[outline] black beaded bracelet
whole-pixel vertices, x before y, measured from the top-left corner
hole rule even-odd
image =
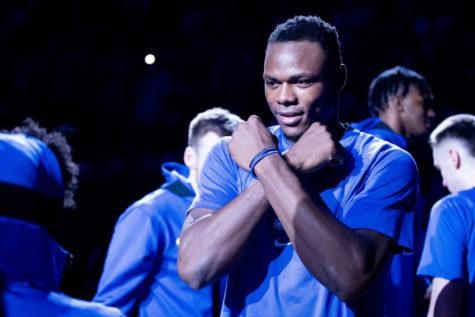
[[[251,175],[255,178],[258,179],[254,172],[254,169],[257,163],[265,157],[272,154],[279,153],[278,149],[274,147],[267,147],[269,148],[265,148],[257,153],[254,157],[250,162],[249,167]]]

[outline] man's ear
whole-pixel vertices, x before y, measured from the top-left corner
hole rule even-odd
[[[388,104],[389,108],[393,108],[397,110],[399,112],[404,112],[405,110],[403,101],[403,97],[399,95],[392,95],[389,97]]]
[[[339,68],[338,83],[337,83],[339,86],[338,92],[341,92],[346,85],[347,77],[347,70],[346,65],[342,63]]]
[[[453,168],[455,169],[459,169],[461,164],[461,160],[460,155],[458,151],[454,149],[449,149],[450,162]]]
[[[197,156],[196,152],[191,146],[187,146],[184,152],[184,162],[187,167],[191,169],[196,169],[197,167]]]

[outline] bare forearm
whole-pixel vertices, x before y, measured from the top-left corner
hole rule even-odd
[[[195,221],[188,217],[181,234],[178,262],[178,270],[181,278],[194,288],[201,288],[227,274],[240,260],[247,246],[251,241],[253,232],[269,205],[264,193],[262,186],[259,182],[254,182],[249,188],[224,207]]]
[[[258,165],[256,172],[263,184],[266,196],[283,225],[288,236],[297,252],[310,273],[335,294],[345,300],[352,299],[369,286],[379,268],[374,266],[377,261],[381,266],[383,261],[378,262],[377,257],[384,256],[380,254],[372,254],[372,250],[365,239],[357,232],[351,229],[336,219],[322,202],[312,200],[302,187],[298,178],[285,161],[279,155],[273,155]]]

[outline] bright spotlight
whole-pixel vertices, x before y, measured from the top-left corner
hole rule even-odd
[[[149,54],[145,56],[145,63],[149,65],[153,64],[155,61],[155,56],[153,54]]]

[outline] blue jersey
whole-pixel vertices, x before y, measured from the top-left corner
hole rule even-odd
[[[417,169],[411,156],[399,148],[371,136],[349,128],[339,143],[347,149],[347,157],[345,163],[335,168],[326,166],[316,171],[323,182],[306,187],[309,194],[320,197],[337,219],[351,228],[375,230],[392,238],[396,244],[404,248],[410,249],[413,242],[413,213],[417,198]],[[382,316],[385,308],[382,289],[387,274],[382,274],[369,291],[352,303],[346,304],[342,302],[308,272],[294,249],[274,212],[268,212],[258,227],[254,241],[244,258],[235,270],[229,273],[222,316],[295,316]],[[217,210],[239,195],[250,183],[252,176],[237,165],[232,159],[227,149],[228,138],[224,138],[213,148],[204,164],[200,178],[199,192],[190,208],[205,208]],[[278,137],[280,153],[286,150],[291,146],[283,135],[279,126],[274,126],[269,130]]]
[[[98,289],[94,301],[118,308],[127,314],[137,311],[139,316],[212,316],[212,286],[199,290],[193,290],[180,279],[177,273],[177,263],[179,236],[186,212],[195,195],[190,183],[186,179],[189,172],[187,167],[177,163],[166,163],[161,167],[167,182],[161,187],[130,206],[118,219],[105,261],[103,273],[99,282]]]
[[[464,316],[475,316],[475,200],[475,188],[448,195],[437,202],[432,208],[426,238],[422,255],[417,274],[430,277],[438,277],[462,283],[465,287],[464,306]]]
[[[415,244],[413,248],[415,252],[406,254],[406,253],[395,255],[391,266],[388,281],[385,288],[385,294],[387,307],[385,316],[390,317],[409,316],[415,316],[416,312],[416,295],[415,290],[416,286],[415,275],[417,265],[422,247],[425,232],[422,228],[422,209],[421,201],[419,201],[416,216],[416,235]],[[375,136],[381,139],[392,143],[404,149],[407,149],[407,141],[403,136],[395,132],[379,118],[372,117],[359,122],[350,124],[352,127],[361,131]]]

